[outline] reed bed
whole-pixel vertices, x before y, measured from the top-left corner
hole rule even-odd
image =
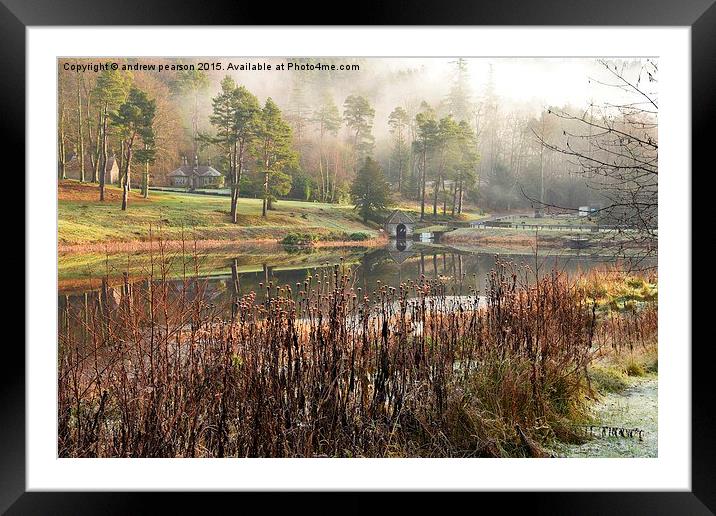
[[[529,282],[523,280],[529,272],[501,261],[489,275],[487,292],[459,297],[447,296],[444,282],[424,277],[394,287],[378,283],[370,293],[355,286],[353,270],[342,264],[294,285],[262,284],[259,291],[233,297],[230,306],[216,305],[205,289],[197,265],[185,274],[183,284],[175,289],[167,278],[170,262],[161,250],[153,259],[149,279],[141,288],[128,284],[119,292],[104,285],[96,299],[65,308],[59,330],[58,397],[58,448],[60,457],[475,457],[544,456],[552,439],[574,439],[574,422],[587,421],[588,367],[596,352],[655,337],[656,309],[654,305],[625,314],[603,314],[577,283],[556,272]]]

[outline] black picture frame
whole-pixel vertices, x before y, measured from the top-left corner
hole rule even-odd
[[[583,1],[563,0],[469,2],[465,0],[430,0],[414,4],[407,2],[384,2],[371,0],[336,18],[354,25],[497,25],[690,26],[692,42],[692,142],[693,170],[699,163],[706,164],[706,154],[712,146],[708,132],[716,98],[716,0],[633,0],[627,3],[616,0]],[[25,133],[25,31],[28,26],[59,25],[232,25],[335,24],[326,15],[340,12],[326,2],[289,4],[269,10],[265,4],[222,1],[182,2],[163,0],[125,0],[118,2],[91,0],[0,0],[0,53],[3,127],[7,129],[3,142],[20,161],[15,167],[24,167]],[[515,503],[533,514],[713,514],[716,509],[716,447],[714,443],[714,409],[713,388],[707,384],[710,347],[707,339],[692,348],[692,492],[480,493],[477,502],[496,502],[514,509]],[[159,501],[166,513],[178,506],[184,511],[198,507],[207,510],[207,496],[199,498],[185,493],[95,493],[25,492],[25,354],[17,345],[7,347],[2,366],[0,447],[0,510],[12,514],[71,514],[84,513],[133,514],[151,511],[148,501]],[[362,494],[352,493],[340,503],[341,511],[364,512],[376,506]],[[402,510],[424,502],[422,494],[412,494],[399,502]],[[295,493],[282,500],[292,505],[301,504],[306,495]],[[226,504],[231,494],[212,494],[211,502]],[[240,494],[243,503],[263,500],[251,500],[258,495]],[[463,499],[454,499],[451,505],[457,508]],[[684,171],[684,180],[691,181],[690,172]],[[324,497],[320,506],[331,507]],[[277,500],[271,493],[272,509]]]

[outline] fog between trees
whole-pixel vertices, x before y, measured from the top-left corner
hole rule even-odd
[[[221,64],[222,70],[196,71],[201,60],[127,59],[119,63],[194,64],[194,71],[152,71],[116,72],[122,83],[113,91],[102,91],[103,73],[69,71],[59,61],[58,170],[60,178],[73,152],[84,157],[85,181],[97,180],[97,162],[102,160],[103,109],[107,108],[106,153],[117,157],[121,176],[131,169],[147,171],[149,185],[167,185],[167,174],[181,165],[183,157],[211,165],[225,175],[227,188],[238,180],[238,196],[265,197],[268,204],[283,197],[331,202],[351,202],[350,188],[364,157],[373,157],[384,173],[395,197],[418,201],[423,195],[426,218],[435,212],[458,214],[467,206],[492,212],[531,210],[540,204],[573,210],[582,205],[623,205],[622,215],[642,203],[641,195],[656,200],[657,66],[650,60],[617,61],[538,59],[382,59],[378,58],[244,59],[238,61],[277,64],[288,62],[357,65],[361,70],[267,71],[226,72],[226,65],[235,59],[210,59]],[[256,98],[257,107],[264,110],[269,97],[279,110],[276,120],[290,127],[290,153],[272,165],[269,178],[255,141],[249,142],[239,179],[226,146],[218,143],[215,104],[226,75]],[[148,147],[136,133],[129,167],[126,129],[112,123],[134,87],[155,103]],[[130,177],[130,186],[139,185],[146,176],[136,173]],[[656,226],[655,212],[641,223],[646,227]],[[615,189],[630,196],[631,202],[614,193]],[[74,64],[91,60],[69,60]]]

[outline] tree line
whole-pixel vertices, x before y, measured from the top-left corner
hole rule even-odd
[[[599,189],[591,188],[576,157],[562,151],[569,140],[573,152],[589,152],[588,138],[568,137],[578,133],[588,111],[566,106],[546,106],[536,115],[532,109],[516,107],[497,95],[491,71],[486,77],[483,92],[472,91],[467,61],[459,58],[450,63],[450,75],[444,78],[445,93],[416,97],[417,71],[406,70],[378,77],[369,85],[352,83],[352,75],[293,73],[286,93],[278,102],[269,96],[259,102],[259,95],[231,77],[190,70],[171,73],[104,71],[98,74],[72,74],[60,69],[58,167],[60,178],[65,177],[66,160],[74,153],[80,166],[80,180],[98,183],[100,200],[104,198],[104,167],[113,155],[119,164],[124,209],[132,186],[132,165],[141,168],[141,191],[147,196],[149,184],[161,184],[184,155],[207,157],[225,177],[230,193],[230,218],[236,223],[239,196],[261,197],[264,217],[279,198],[362,205],[356,201],[356,182],[369,157],[368,169],[378,167],[390,196],[418,203],[421,218],[459,217],[467,205],[493,211],[510,211],[544,205],[574,207],[606,200]],[[392,88],[402,94],[400,103],[388,109],[381,105],[385,118],[376,121],[376,98]],[[614,114],[589,109],[591,120],[606,128]]]

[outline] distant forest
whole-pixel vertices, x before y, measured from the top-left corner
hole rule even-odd
[[[339,203],[350,202],[351,185],[365,157],[372,157],[379,165],[395,197],[424,202],[423,211],[459,214],[465,206],[492,211],[529,210],[538,202],[550,206],[571,208],[608,202],[600,188],[595,189],[583,160],[606,153],[604,142],[622,128],[639,126],[645,142],[656,141],[656,111],[641,110],[624,115],[625,105],[535,106],[505,101],[496,90],[492,71],[475,79],[466,59],[452,59],[441,77],[426,76],[429,72],[417,65],[397,69],[381,66],[380,59],[320,59],[321,64],[358,65],[359,70],[338,70],[238,73],[187,66],[183,70],[73,71],[69,67],[89,60],[59,60],[58,147],[58,177],[66,177],[68,164],[74,158],[85,182],[103,181],[102,164],[113,155],[119,164],[119,183],[130,177],[127,188],[169,185],[168,175],[185,161],[211,165],[225,177],[225,185],[241,196],[265,197],[268,202],[282,198]],[[200,60],[150,59],[120,59],[125,64],[196,65]],[[644,75],[644,66],[635,73],[636,82]],[[312,59],[293,59],[299,63],[311,63]],[[655,70],[648,75],[655,82]]]

